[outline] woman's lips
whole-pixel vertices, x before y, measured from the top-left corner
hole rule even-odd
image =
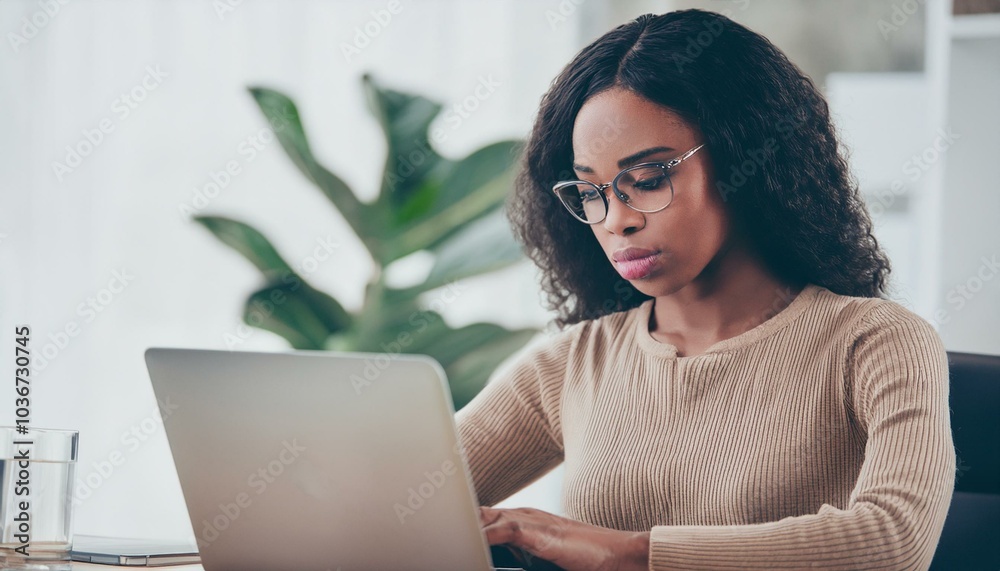
[[[620,275],[624,278],[630,280],[638,279],[646,276],[659,261],[660,253],[658,252],[648,256],[631,260],[624,260],[615,262],[615,266]]]

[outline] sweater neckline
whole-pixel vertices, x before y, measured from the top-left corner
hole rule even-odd
[[[677,349],[674,345],[656,340],[649,331],[649,325],[655,301],[655,297],[644,301],[635,312],[634,328],[638,345],[646,352],[658,356],[681,360],[694,359],[716,353],[728,352],[753,343],[773,334],[790,323],[804,311],[814,301],[822,287],[811,283],[805,285],[796,297],[778,313],[752,328],[736,336],[716,342],[698,355],[677,357]]]

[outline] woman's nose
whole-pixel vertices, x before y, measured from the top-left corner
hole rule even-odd
[[[640,229],[645,225],[644,218],[645,214],[637,211],[625,205],[619,197],[609,188],[607,192],[608,203],[606,216],[603,222],[604,226],[609,232],[620,235],[630,234]]]

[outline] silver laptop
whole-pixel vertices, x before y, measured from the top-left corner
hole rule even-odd
[[[433,358],[421,355],[297,351],[266,353],[164,348],[149,348],[144,354],[155,395],[165,414],[165,430],[205,570],[385,571],[389,570],[492,571],[494,562],[479,523],[478,504],[456,431],[453,406],[444,371]]]
[[[168,541],[138,538],[127,538],[80,534],[73,534],[70,556],[73,561],[123,566],[151,567],[200,563],[197,546],[186,541]]]

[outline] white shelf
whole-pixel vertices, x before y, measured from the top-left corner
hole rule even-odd
[[[995,38],[1000,39],[1000,13],[991,13],[987,14],[978,14],[958,15],[951,17],[950,34],[953,39],[966,39]]]

